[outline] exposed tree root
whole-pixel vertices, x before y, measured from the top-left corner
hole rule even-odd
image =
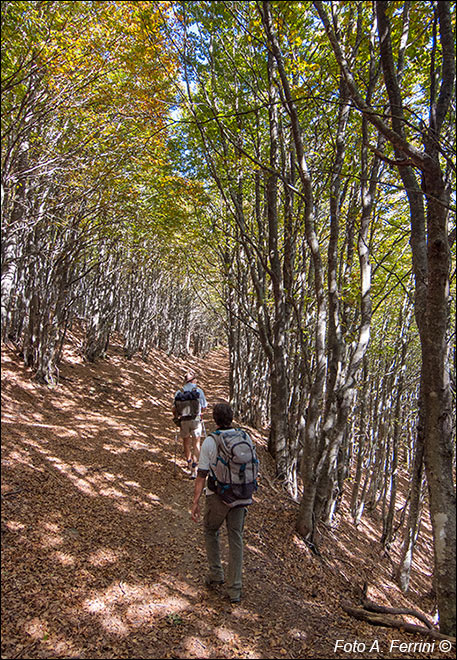
[[[447,640],[455,644],[457,638],[442,634],[433,628],[431,623],[427,621],[423,614],[408,608],[390,608],[377,605],[366,599],[364,599],[361,607],[356,607],[345,601],[341,603],[343,610],[350,615],[360,620],[366,621],[371,624],[400,629],[412,633],[419,633],[435,639]],[[390,615],[394,615],[399,614],[413,616],[419,619],[426,624],[427,627],[416,625]]]
[[[363,604],[364,608],[372,612],[399,615],[407,615],[412,616],[418,619],[424,623],[429,630],[434,630],[433,624],[429,621],[425,615],[417,611],[410,608],[390,608],[376,604],[368,599],[364,599]]]

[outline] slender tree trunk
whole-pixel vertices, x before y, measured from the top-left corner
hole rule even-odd
[[[368,370],[366,357],[364,358],[363,377],[360,395],[361,399],[360,405],[359,422],[356,466],[351,497],[351,515],[356,525],[360,519],[359,512],[363,504],[360,493],[364,460],[367,450],[367,436],[366,432],[367,424],[366,416],[367,412],[367,382]]]
[[[307,166],[297,111],[292,96],[282,57],[272,23],[270,2],[262,2],[260,6],[261,15],[268,41],[277,64],[278,70],[285,96],[286,107],[290,116],[299,173],[305,200],[305,233],[312,257],[314,270],[313,274],[317,305],[317,316],[315,342],[316,362],[316,373],[310,393],[306,426],[302,473],[304,492],[299,511],[297,523],[297,531],[306,538],[311,539],[314,529],[313,509],[317,485],[315,474],[316,451],[318,434],[318,422],[321,412],[326,371],[325,346],[326,311],[323,278],[323,269],[319,245],[314,225],[313,197],[310,174]]]
[[[408,518],[405,530],[400,562],[397,575],[398,581],[403,592],[408,592],[410,579],[413,556],[417,535],[420,511],[420,506],[423,477],[423,457],[424,449],[423,424],[420,420],[417,427],[414,461],[411,479],[410,494],[410,500]],[[423,409],[421,405],[420,408],[423,415]]]
[[[390,547],[392,540],[397,492],[398,480],[398,459],[400,439],[402,424],[402,401],[404,385],[404,373],[406,366],[406,358],[408,342],[409,314],[407,314],[407,318],[403,321],[403,309],[400,315],[398,325],[398,332],[401,339],[401,347],[399,363],[395,366],[398,374],[393,424],[392,439],[391,479],[390,490],[390,496],[388,512],[384,521],[383,532],[381,538],[381,542],[384,547]]]

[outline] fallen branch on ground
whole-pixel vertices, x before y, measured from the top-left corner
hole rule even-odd
[[[412,616],[418,619],[424,623],[429,630],[434,630],[433,624],[429,621],[425,615],[417,611],[410,608],[391,608],[379,605],[373,602],[368,599],[364,599],[362,602],[364,608],[373,612],[390,614],[397,615],[407,615]]]
[[[344,611],[357,619],[365,621],[371,624],[400,629],[412,633],[419,633],[436,639],[447,640],[454,644],[456,643],[456,638],[442,634],[433,629],[406,622],[402,620],[389,615],[393,613],[402,614],[408,614],[415,616],[423,621],[424,617],[413,610],[398,608],[384,608],[375,604],[365,600],[362,607],[356,607],[344,601],[341,604]],[[374,607],[383,611],[380,612],[369,609]]]
[[[6,492],[1,494],[1,497],[4,498],[14,496],[18,494],[24,490],[21,488],[17,488],[19,489],[8,491]]]

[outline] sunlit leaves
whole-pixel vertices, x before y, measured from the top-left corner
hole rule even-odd
[[[39,192],[39,176],[45,176],[52,193],[47,195],[47,220],[64,231],[65,226],[78,226],[91,252],[85,256],[91,261],[98,254],[97,239],[126,255],[135,252],[145,265],[161,254],[165,269],[171,252],[175,261],[181,228],[201,196],[200,187],[177,174],[173,161],[175,153],[168,148],[170,116],[169,111],[175,101],[175,81],[178,74],[178,59],[168,46],[164,29],[170,6],[168,2],[44,2],[10,2],[2,18],[4,44],[2,74],[5,139],[2,143],[2,154],[8,165],[4,170],[6,181],[29,177],[27,187],[31,197]]]

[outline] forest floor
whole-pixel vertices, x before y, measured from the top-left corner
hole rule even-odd
[[[154,350],[148,362],[124,359],[120,343],[111,345],[107,359],[92,364],[81,361],[77,337],[70,337],[60,373],[60,384],[53,389],[37,384],[9,346],[2,346],[2,658],[449,658],[436,642],[416,634],[369,624],[348,616],[341,607],[342,600],[357,605],[363,583],[368,583],[368,596],[380,605],[413,608],[432,618],[433,602],[430,598],[432,562],[430,531],[424,524],[412,572],[411,592],[405,597],[392,579],[398,548],[385,555],[380,544],[380,526],[375,514],[365,518],[357,529],[352,524],[344,501],[334,529],[321,529],[320,556],[313,554],[293,530],[298,506],[275,486],[272,460],[266,451],[266,439],[252,428],[261,464],[261,485],[246,521],[243,601],[235,606],[225,600],[223,592],[207,591],[203,582],[207,570],[201,525],[191,521],[190,512],[194,484],[184,472],[184,462],[171,417],[171,400],[189,365],[196,367],[209,403],[205,427],[212,428],[211,407],[228,394],[227,354],[222,348],[199,360],[177,360]],[[227,550],[225,529],[221,536],[224,554]]]

